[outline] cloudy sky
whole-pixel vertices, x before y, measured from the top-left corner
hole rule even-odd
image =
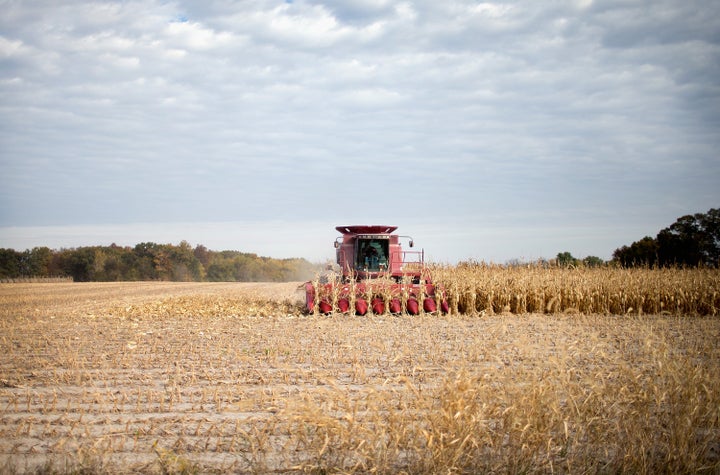
[[[610,257],[614,249],[657,232],[681,216],[720,207],[720,3],[716,0],[582,0],[481,2],[468,0],[400,2],[385,0],[106,1],[0,0],[0,246],[21,250],[43,245],[53,248],[147,242],[203,244],[213,250],[232,249],[276,257],[332,258],[336,225],[370,223],[399,225],[436,261],[535,259],[569,251],[575,256]]]

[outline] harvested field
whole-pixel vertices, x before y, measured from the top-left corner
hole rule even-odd
[[[719,473],[720,464],[720,319],[700,314],[627,315],[567,313],[510,313],[509,303],[492,312],[475,311],[448,315],[396,316],[302,315],[297,284],[57,283],[53,284],[0,284],[0,470],[5,473],[256,472],[367,472],[400,473],[554,472]],[[458,305],[482,284],[477,280],[458,290]]]

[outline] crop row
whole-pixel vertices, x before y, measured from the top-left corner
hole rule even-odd
[[[469,314],[522,313],[545,313],[626,314],[717,315],[720,310],[720,271],[716,269],[683,269],[679,268],[659,269],[581,268],[509,267],[474,265],[470,266],[439,266],[433,269],[436,281],[444,287],[451,313]]]

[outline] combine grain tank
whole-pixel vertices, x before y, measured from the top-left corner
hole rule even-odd
[[[416,315],[423,311],[428,313],[439,312],[448,313],[448,306],[441,288],[434,284],[424,262],[424,251],[411,251],[402,249],[401,239],[408,241],[409,247],[413,247],[412,237],[393,234],[397,227],[381,225],[353,225],[335,227],[342,234],[335,241],[337,263],[340,267],[340,274],[319,282],[306,282],[306,309],[311,313],[353,312],[362,316],[371,311],[376,314],[391,313],[395,314],[404,313]]]

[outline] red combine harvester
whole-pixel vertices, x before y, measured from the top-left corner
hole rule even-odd
[[[397,314],[404,312],[411,315],[417,315],[422,311],[430,313],[439,311],[448,313],[448,306],[443,290],[434,284],[424,262],[424,251],[406,251],[401,248],[400,238],[409,239],[409,246],[414,247],[412,238],[395,234],[396,226],[374,225],[352,225],[335,227],[342,235],[335,240],[334,244],[341,275],[315,282],[306,282],[306,310],[311,313],[318,311],[326,315],[335,311],[346,313],[353,309],[356,314],[364,315],[370,310],[376,314],[390,313]]]

